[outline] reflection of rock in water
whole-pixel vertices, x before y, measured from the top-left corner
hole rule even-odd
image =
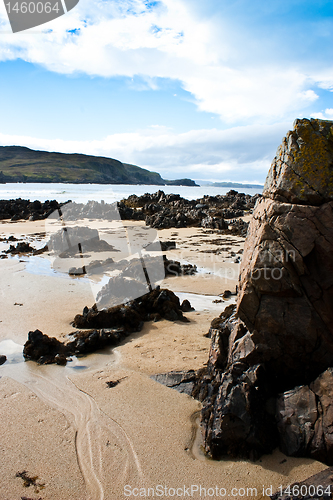
[[[19,365],[6,363],[0,370],[1,375],[9,377],[24,385],[34,393],[43,401],[64,415],[75,434],[75,453],[87,490],[87,500],[104,500],[106,492],[103,478],[110,478],[109,483],[113,486],[113,491],[107,490],[107,498],[115,498],[123,488],[123,484],[131,483],[141,485],[143,481],[143,477],[139,461],[129,436],[117,422],[100,410],[93,397],[79,389],[68,377],[63,368],[51,365],[41,367],[23,362]],[[112,400],[110,400],[110,407],[112,410]],[[112,449],[108,444],[112,443]]]

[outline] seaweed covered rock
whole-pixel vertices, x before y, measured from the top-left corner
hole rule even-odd
[[[23,353],[25,359],[37,361],[40,364],[50,364],[48,363],[66,364],[66,356],[68,355],[68,351],[65,345],[54,337],[49,337],[37,329],[37,330],[29,332],[27,341],[24,346]]]
[[[52,212],[62,207],[66,203],[59,203],[55,200],[42,202],[36,200],[32,202],[18,198],[19,199],[4,200],[0,200],[0,220],[8,219],[15,220],[25,219],[36,220],[45,219],[50,216]]]
[[[228,454],[255,458],[273,449],[286,435],[289,448],[282,446],[287,453],[299,456],[315,456],[327,463],[333,463],[333,447],[327,446],[331,438],[327,417],[324,426],[322,419],[315,417],[319,395],[312,389],[318,382],[312,382],[333,364],[333,191],[330,185],[333,174],[332,152],[333,122],[317,120],[296,120],[294,132],[288,133],[273,163],[265,185],[264,197],[257,203],[248,231],[239,278],[239,292],[235,311],[230,310],[213,322],[210,333],[212,342],[208,365],[197,389],[204,401],[202,420],[206,451],[213,457]],[[303,421],[308,423],[300,430],[292,422]],[[333,388],[327,387],[328,394],[333,398]],[[308,413],[303,411],[305,403],[309,405]],[[313,162],[311,169],[307,162],[311,157]],[[328,409],[329,417],[333,426],[333,419]],[[301,433],[304,443],[299,443]]]
[[[127,332],[140,331],[144,321],[155,320],[161,318],[173,321],[179,320],[184,322],[188,321],[183,313],[179,299],[172,291],[158,288],[126,304],[100,309],[95,305],[89,309],[85,309],[83,314],[76,315],[73,322],[73,326],[77,328],[105,328],[123,326]]]
[[[118,205],[120,214],[123,219],[144,219],[147,226],[159,229],[174,227],[200,227],[220,230],[229,233],[230,220],[234,218],[243,216],[245,210],[252,210],[256,202],[260,195],[251,196],[231,190],[225,195],[211,196],[207,195],[202,198],[195,200],[188,200],[177,195],[173,194],[166,194],[161,190],[152,194],[147,193],[141,196],[132,195],[127,198],[122,200]],[[244,234],[244,225],[240,226],[236,224],[232,224],[232,234]]]

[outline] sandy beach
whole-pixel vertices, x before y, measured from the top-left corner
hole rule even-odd
[[[178,248],[166,252],[168,258],[196,265],[199,272],[192,276],[167,277],[160,286],[175,292],[182,300],[188,298],[196,310],[186,313],[189,323],[165,321],[147,322],[141,332],[132,334],[117,348],[75,359],[65,367],[54,365],[38,366],[35,362],[23,360],[22,349],[30,330],[39,329],[44,333],[62,340],[73,330],[71,323],[75,315],[93,304],[96,284],[86,277],[73,277],[54,271],[51,256],[47,252],[37,256],[21,255],[0,259],[1,287],[0,352],[9,358],[0,368],[0,407],[2,427],[0,500],[116,500],[139,497],[210,498],[262,498],[297,480],[302,480],[326,467],[314,460],[285,457],[279,450],[255,462],[226,459],[212,462],[202,452],[198,422],[201,404],[192,398],[155,382],[149,376],[174,370],[198,369],[207,363],[210,341],[206,336],[211,320],[220,314],[225,306],[234,302],[244,238],[220,234],[216,231],[197,228],[159,230],[158,236],[161,241],[175,241]],[[48,238],[46,221],[4,222],[0,225],[0,237],[4,239],[13,236],[20,241],[27,241],[35,248],[43,247]],[[90,221],[90,226],[98,228],[101,238],[111,242],[115,239],[106,221]],[[233,294],[227,301],[220,298],[227,289]],[[1,241],[0,250],[5,251],[10,243]],[[108,382],[119,382],[110,388]],[[102,252],[98,258],[107,257]]]

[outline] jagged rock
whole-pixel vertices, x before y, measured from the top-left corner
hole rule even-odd
[[[109,307],[128,302],[130,300],[145,295],[150,289],[154,289],[158,286],[157,283],[162,281],[167,276],[194,275],[197,271],[196,265],[186,264],[180,264],[180,262],[167,259],[165,255],[153,256],[146,255],[141,259],[136,258],[129,260],[124,260],[117,262],[108,264],[109,270],[120,270],[119,274],[110,278],[107,284],[103,286],[97,295],[96,302],[98,307]],[[71,270],[71,274],[76,273],[77,275],[77,270]],[[88,267],[88,272],[92,270]],[[102,269],[105,269],[103,264]]]
[[[314,428],[323,420],[315,417],[315,400],[320,398],[313,388],[320,378],[311,385],[313,380],[333,364],[333,189],[327,183],[333,174],[332,151],[333,123],[319,120],[296,120],[294,132],[288,134],[274,161],[265,186],[264,197],[258,201],[249,227],[240,271],[239,290],[236,309],[214,321],[211,328],[212,344],[207,368],[199,384],[200,392],[205,395],[202,419],[206,451],[213,457],[228,454],[255,457],[272,450],[276,446],[279,429],[290,445],[286,452],[303,456],[315,456],[327,463],[333,463],[333,449],[325,443],[326,455],[322,451],[322,442],[331,439],[328,424],[323,431]],[[280,407],[286,405],[287,414],[294,408],[295,426],[289,418],[283,419],[283,409],[274,418],[276,399],[281,392]],[[302,440],[297,425],[304,420],[308,427],[302,429]],[[297,386],[310,384],[309,388],[300,388],[288,393]],[[311,169],[305,159],[315,158]],[[310,406],[306,411],[297,413],[305,404]],[[333,390],[326,388],[333,398]],[[327,375],[322,375],[327,382]]]
[[[171,260],[167,259],[165,255],[163,255],[165,274],[165,276],[170,276],[168,275],[175,276],[190,275],[194,275],[197,271],[197,267],[196,265],[188,264],[182,264],[178,261]]]
[[[173,371],[165,373],[153,375],[150,378],[161,384],[174,389],[181,393],[184,393],[191,396],[195,384],[196,378],[196,372],[193,370],[186,371]]]
[[[183,315],[178,297],[170,290],[157,288],[146,294],[126,304],[105,309],[98,309],[96,304],[82,315],[76,315],[74,319],[73,326],[80,328],[124,327],[126,331],[132,332],[140,330],[144,321],[149,321],[152,315],[158,314],[163,318],[173,321],[179,320],[182,321],[189,321]]]
[[[172,321],[188,322],[189,321],[183,314],[178,297],[170,290],[157,288],[145,295],[128,303],[107,309],[98,310],[95,303],[92,308],[84,307],[83,314],[76,315],[73,322],[73,326],[80,329],[87,329],[74,331],[69,335],[70,341],[63,343],[54,338],[49,337],[38,330],[29,333],[27,341],[24,346],[23,355],[27,359],[36,361],[40,364],[56,363],[62,365],[66,364],[67,358],[72,355],[87,354],[106,347],[118,344],[132,333],[141,330],[145,321],[156,321],[163,318]]]
[[[219,230],[228,228],[227,224],[223,218],[213,217],[209,215],[208,216],[202,219],[201,222],[201,226],[204,228],[220,229]]]
[[[146,251],[168,251],[176,248],[176,242],[174,241],[157,241],[159,242],[154,242],[149,244],[149,245],[144,247]]]
[[[12,245],[10,245],[9,249],[4,252],[6,254],[12,254],[12,255],[24,253],[27,254],[27,253],[31,253],[34,255],[39,255],[49,250],[47,245],[39,249],[36,249],[30,246],[31,245],[27,242],[18,242],[16,246]],[[13,241],[15,240],[8,239],[8,241]]]
[[[79,253],[83,253],[91,251],[96,252],[116,251],[113,246],[109,244],[104,240],[100,240],[98,231],[85,226],[76,226],[74,227],[65,227],[64,230],[60,230],[50,236],[48,243],[48,248],[61,258],[65,258],[73,256]]]
[[[7,358],[5,355],[0,355],[0,365],[4,364],[6,362]]]
[[[194,309],[191,305],[189,301],[190,300],[184,299],[180,307],[183,312],[189,312],[194,310]]]
[[[251,196],[231,190],[226,195],[208,196],[195,200],[187,200],[179,195],[171,194],[166,195],[162,190],[152,194],[147,193],[141,196],[132,195],[118,203],[108,204],[103,202],[91,201],[84,204],[68,202],[60,204],[55,201],[47,201],[42,203],[37,200],[31,203],[30,200],[0,200],[0,219],[10,219],[14,220],[25,219],[37,220],[46,218],[50,216],[57,217],[61,213],[65,221],[74,221],[86,218],[93,218],[109,220],[145,220],[146,225],[157,229],[175,227],[199,227],[210,228],[225,231],[228,235],[231,229],[233,234],[244,234],[244,227],[228,220],[244,216],[244,210],[251,211],[260,195]],[[170,248],[162,246],[162,252]],[[72,245],[76,245],[75,241]]]
[[[211,196],[206,196],[197,200],[188,200],[177,195],[167,195],[161,190],[153,194],[147,193],[141,196],[132,195],[126,199],[122,200],[118,205],[120,212],[122,218],[145,219],[146,225],[159,229],[174,227],[199,227],[216,229],[224,232],[234,234],[243,234],[247,232],[244,225],[238,225],[233,221],[231,224],[225,220],[243,216],[245,210],[252,210],[256,201],[261,195],[252,196],[232,190],[225,195]]]
[[[333,423],[333,368],[329,368],[308,386],[300,386],[281,395],[277,402],[277,420],[280,439],[280,446],[282,451],[286,454],[292,456],[310,456],[315,459],[333,465],[333,433],[332,429]]]
[[[28,219],[35,220],[44,219],[48,217],[56,210],[65,205],[65,203],[59,203],[54,200],[50,201],[48,200],[43,203],[37,200],[30,202],[30,200],[23,200],[19,198],[15,200],[0,200],[0,220],[8,219],[15,220],[23,219],[28,220]]]
[[[13,254],[28,253],[32,253],[36,250],[32,247],[31,247],[29,243],[25,242],[18,242],[16,246],[12,245],[10,245],[9,249],[4,252],[8,254],[10,254],[8,253],[15,255]]]

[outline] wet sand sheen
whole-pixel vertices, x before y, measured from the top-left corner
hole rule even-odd
[[[200,450],[200,434],[197,430],[197,419],[200,403],[187,396],[165,387],[150,379],[150,375],[161,372],[201,367],[207,360],[210,340],[202,335],[207,332],[211,321],[225,305],[210,303],[224,288],[213,273],[210,278],[192,277],[165,280],[168,287],[197,294],[196,311],[186,314],[191,322],[187,324],[175,322],[146,323],[142,331],[131,336],[111,354],[95,354],[79,360],[77,367],[39,366],[31,362],[5,363],[0,369],[0,393],[2,426],[6,429],[2,441],[0,499],[18,500],[23,496],[46,500],[117,500],[124,497],[124,487],[154,489],[159,485],[169,488],[197,485],[207,488],[218,486],[231,495],[232,488],[257,488],[257,498],[262,498],[262,485],[277,487],[306,477],[326,467],[312,460],[286,458],[279,451],[256,462],[226,460],[214,462],[205,458]],[[22,345],[25,341],[29,330],[38,328],[45,333],[61,338],[74,329],[68,324],[84,305],[92,305],[93,297],[88,281],[28,273],[25,263],[16,259],[0,260],[1,284],[0,340],[10,339]],[[209,268],[205,253],[192,252],[193,248],[208,249],[211,236],[198,233],[198,240],[206,238],[208,242],[192,248],[188,238],[194,239],[188,229],[176,230],[179,249],[168,253],[169,258],[183,259]],[[43,221],[1,225],[4,234],[33,234],[44,231]],[[24,488],[22,479],[15,477],[16,473],[24,470],[39,477],[38,482],[46,485],[36,493],[33,487]],[[174,229],[159,232],[160,240],[169,239]],[[237,281],[230,279],[224,286],[233,291]],[[237,269],[237,265],[227,258],[224,266]],[[118,385],[110,389],[106,382],[120,380]],[[242,490],[232,498],[248,498]],[[196,492],[191,498],[203,498]]]

